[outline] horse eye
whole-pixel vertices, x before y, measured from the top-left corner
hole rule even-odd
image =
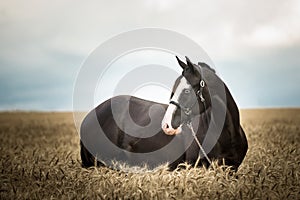
[[[187,94],[191,92],[190,91],[189,89],[185,89],[184,92],[185,93]]]

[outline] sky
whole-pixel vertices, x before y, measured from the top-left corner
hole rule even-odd
[[[230,0],[208,1],[197,0],[193,1],[174,0],[82,1],[61,0],[45,1],[30,0],[26,1],[0,1],[0,110],[51,110],[55,111],[72,110],[72,99],[74,83],[78,72],[82,64],[92,51],[105,41],[117,34],[135,29],[147,27],[154,27],[172,30],[187,36],[199,44],[207,53],[215,64],[218,74],[226,83],[240,108],[285,107],[300,107],[300,1],[295,0],[277,1],[272,0],[261,1],[257,0],[249,1]]]

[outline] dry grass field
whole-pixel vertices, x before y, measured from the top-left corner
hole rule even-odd
[[[106,168],[95,168],[85,169],[81,168],[79,152],[79,139],[73,123],[72,113],[45,113],[11,112],[0,113],[0,154],[1,158],[0,167],[0,199],[85,199],[183,199],[300,199],[300,109],[275,109],[273,110],[245,110],[241,111],[242,123],[248,138],[249,148],[246,158],[236,174],[230,175],[228,169],[221,166],[215,169],[195,169],[191,167],[183,170],[167,171],[166,167],[161,167],[153,171],[144,171],[137,173],[116,171]]]

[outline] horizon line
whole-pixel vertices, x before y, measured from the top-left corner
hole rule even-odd
[[[0,113],[11,112],[42,112],[46,113],[55,112],[61,113],[66,112],[90,112],[88,111],[75,111],[67,109],[66,110],[60,109],[52,109],[54,110],[48,109],[4,109],[0,109]],[[241,110],[261,110],[266,109],[270,110],[275,109],[300,109],[300,106],[272,106],[267,106],[265,107],[243,107],[238,109]]]

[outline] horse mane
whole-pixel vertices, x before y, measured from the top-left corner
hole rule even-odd
[[[211,68],[208,64],[202,62],[198,62],[198,65],[202,67],[206,68],[215,73],[216,73],[215,69]]]

